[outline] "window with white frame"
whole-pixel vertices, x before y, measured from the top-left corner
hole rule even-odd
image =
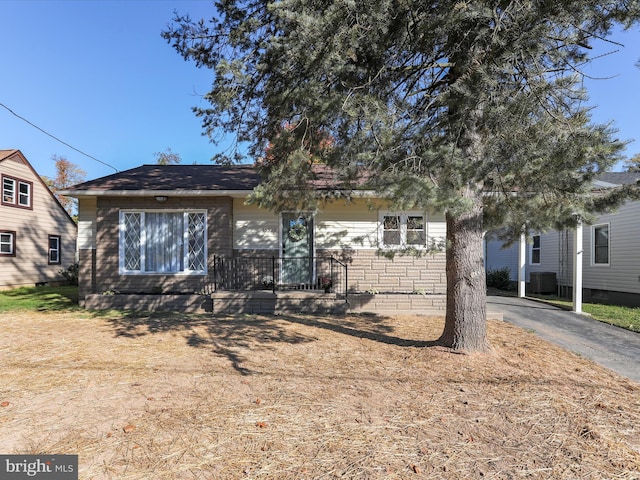
[[[381,212],[380,217],[381,244],[386,247],[423,247],[426,243],[425,215],[420,212],[405,212],[401,213],[389,212]]]
[[[532,242],[530,252],[530,264],[535,265],[539,265],[541,262],[541,237],[538,233],[538,235],[532,235]]]
[[[31,193],[32,187],[30,182],[18,181],[18,205],[23,207],[27,207],[27,208],[31,207],[31,201],[32,195]]]
[[[11,177],[3,176],[2,177],[2,204],[18,207],[31,208],[31,200],[33,187],[33,183]]]
[[[2,203],[9,204],[15,204],[16,194],[15,190],[16,188],[16,180],[8,177],[2,177]]]
[[[48,264],[61,264],[61,252],[60,247],[61,237],[58,235],[48,235]]]
[[[15,256],[16,235],[14,231],[5,231],[0,231],[0,256]]]
[[[609,253],[610,247],[609,224],[603,224],[601,225],[596,225],[592,226],[592,265],[609,265]]]
[[[32,208],[32,192],[33,186],[32,182],[27,181],[14,178],[13,177],[3,176],[1,186],[2,190],[1,199],[3,205],[16,206],[24,208]]]
[[[206,212],[202,211],[120,211],[120,270],[124,273],[206,273]]]

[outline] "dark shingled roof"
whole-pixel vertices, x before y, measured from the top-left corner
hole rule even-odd
[[[144,165],[135,168],[79,184],[69,188],[72,192],[93,191],[157,191],[180,190],[213,191],[249,191],[253,189],[259,184],[260,176],[253,166],[245,165],[226,166],[222,165]]]
[[[634,184],[640,180],[640,172],[609,172],[598,175],[597,179],[605,182],[617,185],[621,185]]]
[[[168,193],[173,191],[185,195],[199,194],[209,192],[213,194],[225,192],[249,192],[259,185],[261,176],[253,165],[156,165],[142,166],[69,187],[59,193],[73,196],[92,195],[119,195],[140,194],[158,192]],[[331,168],[324,165],[313,165],[314,179],[308,184],[317,190],[340,188],[350,189],[354,187],[341,182]],[[368,176],[363,174],[354,182],[361,187]]]
[[[261,176],[252,165],[144,165],[69,187],[66,192],[81,195],[85,192],[89,195],[93,193],[158,191],[159,192],[175,191],[188,192],[246,192],[251,191],[260,184]],[[640,180],[640,172],[609,172],[598,175],[598,180],[616,185],[633,184]],[[320,189],[337,184],[334,175],[328,167],[320,165],[315,165],[316,180],[311,183],[313,187]],[[363,182],[366,176],[364,174],[358,181]]]

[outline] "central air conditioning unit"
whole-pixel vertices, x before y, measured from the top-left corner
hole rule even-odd
[[[530,282],[529,289],[531,293],[538,293],[542,294],[549,293],[556,293],[557,289],[556,272],[530,272]]]

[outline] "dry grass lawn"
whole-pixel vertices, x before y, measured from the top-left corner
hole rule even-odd
[[[220,318],[203,315],[141,315],[73,313],[0,314],[0,359],[3,367],[0,388],[0,453],[79,454],[80,479],[321,479],[344,478],[377,479],[640,479],[640,385],[537,338],[534,334],[502,322],[488,322],[493,352],[485,355],[459,355],[432,344],[441,332],[443,319],[431,317],[379,317],[247,316]]]

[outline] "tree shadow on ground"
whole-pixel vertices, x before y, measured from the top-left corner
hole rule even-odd
[[[430,341],[406,339],[392,335],[391,334],[394,330],[393,325],[390,325],[391,318],[377,315],[365,315],[345,317],[300,316],[292,315],[281,315],[279,318],[286,322],[298,324],[332,331],[337,333],[370,340],[390,345],[394,345],[402,347],[431,347],[439,345],[437,341]]]
[[[312,342],[318,340],[314,336],[293,331],[287,324],[294,324],[331,331],[336,333],[402,347],[429,347],[438,345],[437,341],[427,341],[406,339],[392,335],[394,329],[391,318],[376,315],[335,317],[304,315],[261,316],[252,315],[214,316],[206,314],[155,313],[130,311],[124,312],[106,311],[108,312],[95,312],[95,316],[102,317],[112,326],[116,337],[138,338],[144,336],[169,332],[182,333],[188,346],[210,349],[214,354],[227,359],[235,370],[242,375],[249,375],[253,373],[246,365],[246,357],[243,352],[259,349],[269,349],[280,343],[297,344]]]
[[[271,345],[279,343],[296,344],[310,342],[316,339],[292,331],[279,324],[276,317],[258,317],[247,315],[216,317],[205,314],[160,313],[138,312],[124,312],[120,314],[112,312],[104,316],[112,326],[116,336],[134,338],[168,332],[176,332],[184,335],[187,345],[197,348],[209,348],[214,354],[227,358],[235,370],[244,376],[253,373],[243,365],[245,358],[240,352],[257,348],[267,348]]]

